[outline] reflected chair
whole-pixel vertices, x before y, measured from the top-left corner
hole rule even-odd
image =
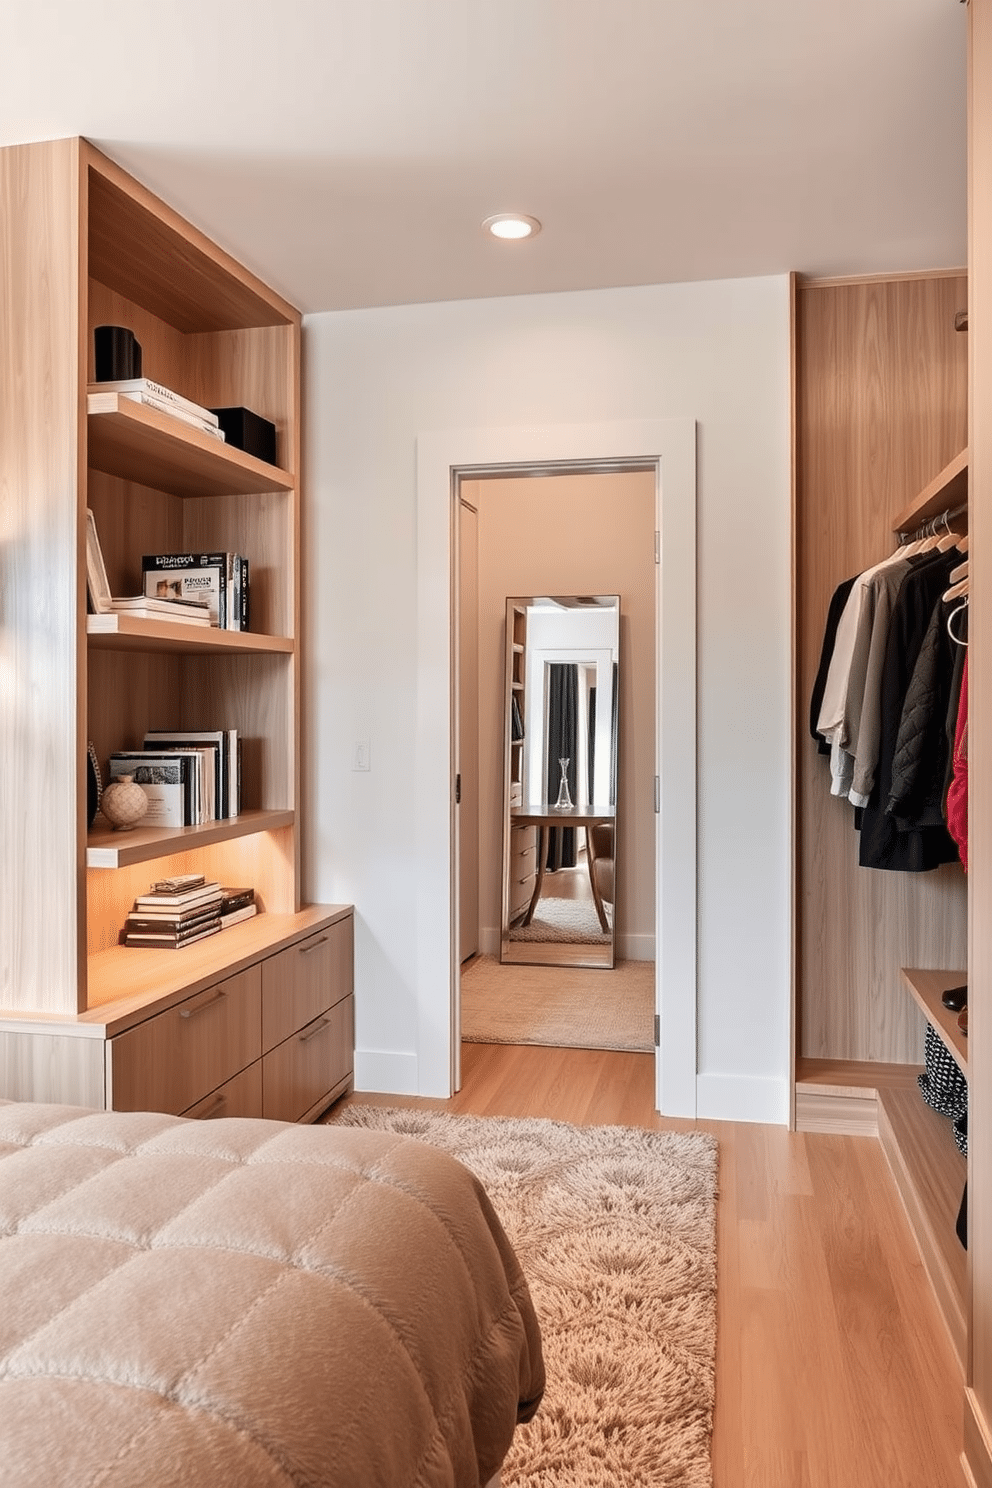
[[[593,896],[598,917],[604,934],[611,934],[611,926],[606,913],[605,904],[615,905],[614,822],[598,822],[587,830],[587,859]]]

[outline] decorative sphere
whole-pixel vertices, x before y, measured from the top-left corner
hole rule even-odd
[[[100,805],[102,812],[115,830],[123,831],[133,829],[136,823],[146,814],[149,804],[147,795],[141,786],[135,782],[132,775],[125,774],[113,779],[103,790]]]

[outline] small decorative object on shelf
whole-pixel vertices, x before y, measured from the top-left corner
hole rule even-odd
[[[124,774],[111,781],[103,791],[100,804],[103,814],[115,830],[121,831],[132,830],[138,821],[144,817],[148,810],[149,802],[144,790],[129,774]]]
[[[141,377],[142,351],[132,329],[117,325],[100,325],[94,331],[95,380],[99,383],[124,379],[137,379]]]
[[[216,417],[229,445],[252,455],[272,465],[276,465],[276,425],[244,407],[226,407],[210,410]]]
[[[567,776],[568,766],[570,762],[570,758],[560,758],[559,763],[561,771],[561,779],[558,796],[554,808],[560,810],[568,810],[573,809],[573,801],[571,797]]]

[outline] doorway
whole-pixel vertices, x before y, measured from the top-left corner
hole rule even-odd
[[[461,799],[458,814],[460,918],[459,963],[475,952],[478,958],[466,971],[463,1036],[478,1042],[575,1042],[590,1047],[653,1049],[656,884],[654,803],[656,635],[657,631],[656,470],[650,466],[622,470],[498,472],[459,480],[458,722]],[[610,737],[600,741],[603,792],[616,791],[616,852],[610,851],[610,902],[594,904],[590,832],[580,827],[549,834],[561,849],[546,862],[536,910],[514,920],[507,888],[517,889],[518,868],[533,871],[538,829],[510,826],[504,780],[507,744],[505,634],[508,595],[575,595],[575,601],[534,600],[526,656],[536,658],[525,688],[541,692],[541,657],[572,654],[542,651],[560,631],[591,646],[598,617],[610,618],[589,596],[618,595],[617,748],[615,779],[610,780]],[[528,707],[527,738],[519,748],[540,754],[539,707]],[[584,730],[574,736],[573,791],[579,778],[585,798]],[[515,975],[508,961],[535,965],[534,976]],[[619,963],[613,976],[590,975],[590,966],[610,966]],[[526,876],[519,892],[530,898]]]
[[[419,1082],[423,1090],[457,1089],[460,1035],[458,1002],[455,762],[454,757],[457,657],[453,649],[457,597],[458,493],[461,480],[494,475],[584,473],[652,467],[655,471],[657,550],[661,585],[656,644],[655,868],[656,872],[656,1101],[665,1114],[693,1116],[696,1108],[696,978],[695,425],[691,419],[577,425],[436,431],[417,437],[418,648],[420,659],[416,719],[416,798],[418,854],[426,869],[416,885]]]

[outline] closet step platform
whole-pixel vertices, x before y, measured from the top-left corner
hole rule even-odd
[[[798,1131],[877,1137],[882,1144],[931,1285],[964,1375],[967,1343],[966,1305],[967,1289],[967,1256],[956,1235],[956,1222],[967,1171],[967,1162],[955,1146],[951,1121],[931,1109],[922,1097],[916,1080],[923,1066],[804,1058],[797,1062],[795,1123]]]

